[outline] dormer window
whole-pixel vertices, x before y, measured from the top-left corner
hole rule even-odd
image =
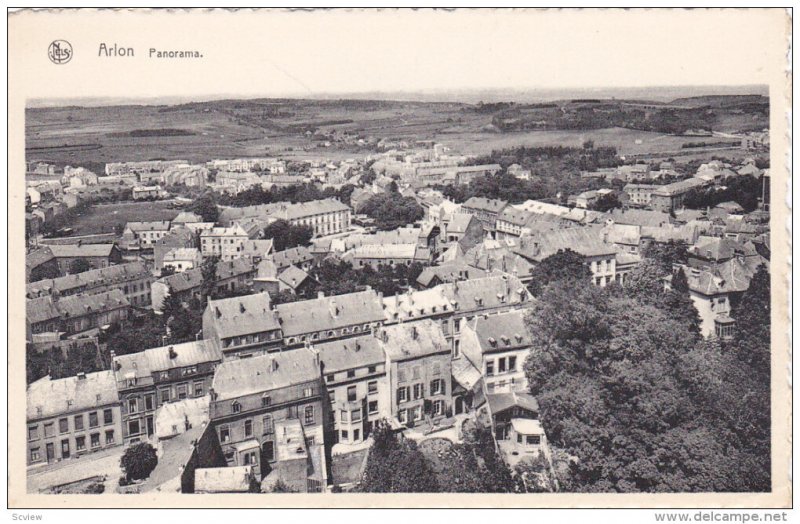
[[[265,396],[262,396],[262,407],[267,407],[271,405],[271,396],[267,395],[263,395]]]
[[[241,411],[241,405],[238,401],[234,401],[232,404],[232,412],[235,413],[240,413]]]

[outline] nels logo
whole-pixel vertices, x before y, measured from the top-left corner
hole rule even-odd
[[[64,64],[70,61],[73,55],[73,50],[71,44],[65,40],[54,40],[49,46],[48,51],[48,55],[51,61],[56,64]]]

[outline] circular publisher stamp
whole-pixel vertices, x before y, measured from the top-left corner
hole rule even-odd
[[[73,55],[73,50],[71,44],[65,40],[54,40],[49,46],[48,51],[48,55],[51,61],[56,64],[65,64],[70,61]]]

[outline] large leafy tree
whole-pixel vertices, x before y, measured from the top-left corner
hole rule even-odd
[[[313,235],[313,230],[310,226],[300,225],[293,225],[285,220],[277,220],[267,226],[264,230],[264,237],[273,240],[274,251],[281,251],[299,246],[308,246]]]
[[[219,217],[219,211],[214,193],[210,191],[206,191],[201,195],[189,206],[189,210],[196,213],[201,216],[203,221],[216,223]]]
[[[528,288],[534,296],[538,296],[546,285],[552,282],[564,280],[569,280],[580,281],[588,284],[591,277],[591,272],[584,262],[584,257],[578,253],[569,249],[565,249],[553,254],[541,261],[534,269],[531,275],[532,279],[528,286]]]
[[[436,478],[425,457],[419,449],[414,441],[397,436],[387,422],[383,420],[378,422],[372,433],[374,443],[370,449],[361,484],[361,490],[366,492],[389,493],[437,492],[439,488]]]
[[[361,212],[374,219],[378,228],[382,230],[393,230],[398,228],[415,222],[423,218],[425,212],[413,197],[403,197],[399,192],[389,192],[375,195],[366,202],[361,209]]]
[[[158,464],[158,458],[155,448],[148,443],[137,443],[127,448],[122,456],[120,460],[120,465],[128,481],[146,479]]]

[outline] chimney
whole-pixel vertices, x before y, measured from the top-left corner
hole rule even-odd
[[[412,326],[412,332],[411,330],[412,338],[413,340],[417,340],[418,336],[417,326]]]
[[[330,312],[332,317],[337,318],[339,314],[339,308],[335,300],[331,300],[330,305]]]
[[[168,351],[169,357],[170,359],[174,359],[177,358],[178,355],[173,346],[170,346]]]
[[[217,397],[217,394],[213,387],[209,388],[209,394],[211,401],[216,401]]]
[[[84,380],[86,379],[86,375],[85,372],[80,372],[76,374],[78,375],[77,376],[78,380]]]
[[[356,352],[360,351],[361,347],[361,346],[360,342],[356,341],[355,344],[355,349],[354,347],[355,352]]]
[[[239,309],[242,314],[246,312],[246,309],[243,303],[241,301],[239,304]]]
[[[219,308],[217,307],[215,307],[215,310],[216,318],[221,318],[221,312]]]
[[[271,359],[271,370],[272,372],[276,372],[277,371],[279,367],[279,363],[274,359],[275,358]]]

